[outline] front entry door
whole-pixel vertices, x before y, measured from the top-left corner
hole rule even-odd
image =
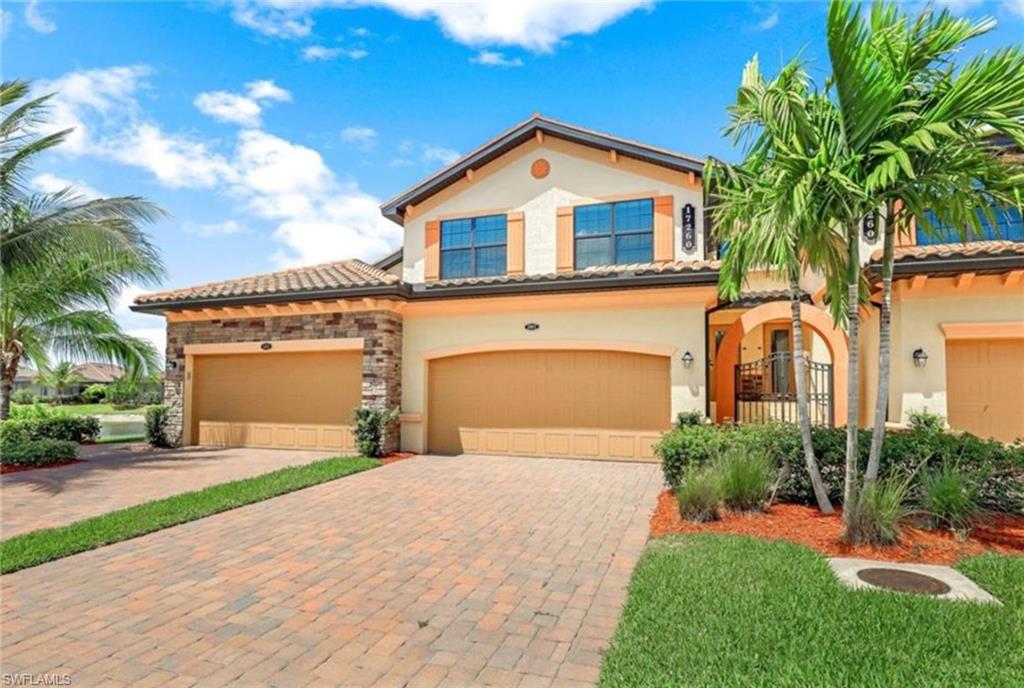
[[[792,380],[791,371],[790,342],[791,344],[790,333],[788,329],[775,329],[770,331],[770,344],[772,384],[772,391],[775,395],[786,396],[790,394]]]

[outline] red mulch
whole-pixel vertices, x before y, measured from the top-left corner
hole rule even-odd
[[[382,465],[385,465],[417,456],[417,454],[410,452],[394,452],[385,456],[380,459]]]
[[[843,530],[840,512],[826,516],[813,507],[789,504],[775,504],[764,514],[734,513],[726,512],[720,521],[705,523],[691,523],[680,519],[674,494],[668,489],[659,495],[657,508],[650,520],[651,536],[658,537],[672,533],[725,533],[788,541],[810,547],[828,556],[839,556],[916,563],[951,564],[965,557],[992,551],[1008,554],[1024,555],[1024,516],[1000,514],[987,518],[983,526],[977,528],[965,542],[958,542],[951,533],[925,530],[908,525],[903,527],[901,544],[877,548],[869,545],[854,546],[840,540]]]
[[[42,466],[10,465],[0,466],[0,474],[7,474],[27,471],[38,470],[61,467],[82,462],[80,459],[70,459]]]

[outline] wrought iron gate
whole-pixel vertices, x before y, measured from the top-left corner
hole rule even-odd
[[[794,355],[789,352],[775,352],[762,359],[737,365],[735,369],[735,408],[737,422],[765,422],[775,420],[786,422],[798,422],[796,386],[793,376],[794,366]],[[834,385],[832,364],[809,361],[804,357],[804,373],[807,384],[810,422],[815,425],[832,426],[834,415]]]

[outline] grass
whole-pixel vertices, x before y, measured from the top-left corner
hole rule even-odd
[[[957,567],[1003,602],[1005,607],[939,600],[891,592],[850,590],[839,585],[822,556],[802,546],[735,536],[699,535],[668,538],[652,542],[638,564],[631,583],[627,605],[602,668],[600,687],[717,686],[946,686],[959,685],[1024,686],[1024,558],[990,554],[965,560]]]
[[[146,440],[146,434],[127,434],[129,435],[124,435],[105,437],[101,437],[95,440],[93,444],[110,444],[134,442],[141,442]]]
[[[221,484],[122,509],[60,527],[37,530],[0,541],[0,573],[9,573],[149,533],[329,481],[378,466],[377,459],[337,457],[318,461],[305,465],[285,468],[258,476]]]
[[[108,403],[82,404],[64,404],[60,405],[45,403],[43,404],[50,408],[62,410],[73,415],[143,415],[148,405],[131,408],[116,407]],[[14,406],[22,406],[15,403]]]

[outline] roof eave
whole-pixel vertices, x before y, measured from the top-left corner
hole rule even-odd
[[[893,277],[919,275],[938,275],[970,272],[981,273],[995,273],[1024,268],[1024,253],[987,256],[970,256],[960,257],[956,256],[929,258],[908,258],[896,261],[893,267]],[[881,278],[881,263],[872,263],[869,269],[873,278]]]
[[[136,304],[130,305],[130,310],[141,313],[160,314],[170,310],[194,310],[199,309],[301,301],[340,299],[358,297],[391,297],[404,298],[409,290],[408,285],[398,283],[385,285],[373,285],[336,288],[312,291],[300,291],[207,298],[197,298]]]

